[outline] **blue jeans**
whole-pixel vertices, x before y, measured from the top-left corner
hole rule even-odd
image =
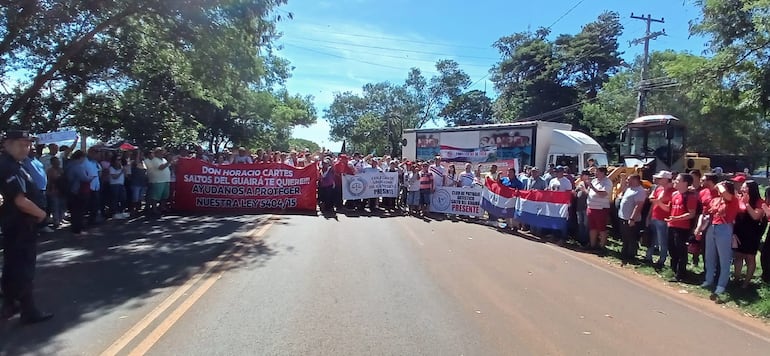
[[[582,244],[587,244],[589,237],[589,229],[588,225],[587,214],[585,210],[581,211],[576,211],[577,223],[578,226],[576,240]]]
[[[648,248],[646,255],[646,260],[652,260],[655,246],[657,246],[659,250],[659,258],[657,263],[661,265],[665,264],[668,254],[668,227],[666,222],[661,220],[651,219],[650,227],[654,237],[654,244]]]
[[[143,201],[147,192],[147,186],[132,186],[134,185],[130,186],[130,194],[131,192],[130,201],[133,203],[139,203]]]
[[[120,184],[112,184],[109,186],[110,194],[110,198],[112,213],[114,214],[121,213],[125,212],[126,204],[126,190],[124,185]]]
[[[60,226],[63,218],[65,201],[63,197],[56,194],[52,194],[47,196],[48,202],[48,208],[52,216],[53,220],[53,225],[56,227]]]
[[[732,245],[733,225],[731,224],[712,225],[708,229],[706,235],[706,252],[705,257],[706,273],[705,284],[713,286],[716,272],[717,260],[719,263],[720,273],[715,293],[720,294],[725,291],[730,275],[730,271],[733,255]]]

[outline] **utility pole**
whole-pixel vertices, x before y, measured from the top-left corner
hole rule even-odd
[[[646,21],[646,29],[645,36],[631,41],[632,46],[642,43],[644,44],[643,60],[641,74],[641,79],[639,87],[639,91],[637,113],[637,117],[643,116],[645,109],[645,104],[647,92],[645,88],[649,63],[649,46],[650,40],[655,39],[660,36],[666,36],[665,29],[651,33],[651,22],[664,23],[664,18],[654,19],[649,14],[646,16],[636,16],[632,13],[630,18]]]

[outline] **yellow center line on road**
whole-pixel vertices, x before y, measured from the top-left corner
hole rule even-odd
[[[179,318],[212,286],[219,276],[211,273],[217,268],[234,257],[241,256],[247,245],[236,243],[218,256],[204,265],[203,270],[192,277],[131,328],[104,351],[101,356],[115,356],[146,329],[194,286],[206,277],[204,281],[185,302],[181,305],[155,329],[148,336],[140,345],[131,352],[132,355],[143,354],[162,337]],[[246,238],[253,240],[261,238],[273,224],[272,214],[263,221],[267,222],[260,227],[255,227],[246,234]],[[145,350],[140,353],[136,352],[141,349]]]

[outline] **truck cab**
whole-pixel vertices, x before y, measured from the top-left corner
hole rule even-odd
[[[628,167],[643,167],[644,179],[650,179],[655,172],[662,170],[681,172],[692,169],[710,170],[710,163],[708,158],[686,153],[686,126],[677,118],[671,115],[649,115],[636,118],[621,129],[620,138],[620,150],[619,155],[622,163]]]
[[[608,165],[608,158],[602,147],[591,137],[581,132],[576,131],[558,130],[553,131],[548,153],[547,164],[550,165],[569,167],[569,172],[578,173],[589,168],[592,164],[597,167]]]

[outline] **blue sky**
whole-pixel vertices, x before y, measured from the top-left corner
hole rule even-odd
[[[281,21],[277,26],[284,36],[277,42],[284,46],[280,53],[296,67],[286,86],[291,92],[314,95],[319,115],[319,122],[309,127],[299,127],[294,130],[294,137],[308,139],[337,151],[342,143],[329,141],[329,124],[322,119],[323,111],[332,102],[334,93],[346,91],[360,92],[362,84],[382,81],[403,82],[410,67],[419,67],[427,78],[434,73],[433,64],[439,59],[448,58],[456,60],[474,82],[472,89],[486,89],[494,96],[491,84],[484,77],[500,56],[490,45],[502,36],[553,24],[552,36],[564,33],[576,34],[583,24],[593,21],[604,10],[617,11],[625,28],[619,47],[628,61],[642,52],[642,46],[629,46],[628,41],[644,35],[645,21],[630,19],[631,13],[665,18],[665,24],[653,23],[653,31],[665,29],[668,35],[650,43],[652,50],[672,49],[700,53],[705,49],[704,39],[689,37],[689,23],[701,14],[691,0],[650,0],[643,2],[620,0],[579,0],[503,1],[479,0],[471,2],[451,0],[394,0],[386,1],[364,0],[290,0],[278,13],[292,12],[294,19]]]

